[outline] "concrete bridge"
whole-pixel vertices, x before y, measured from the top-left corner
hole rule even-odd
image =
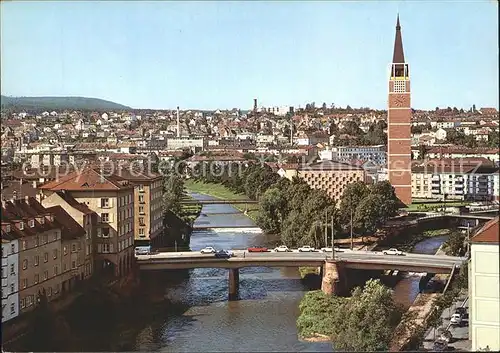
[[[214,200],[184,200],[180,201],[180,204],[190,205],[191,204],[199,204],[203,205],[218,204],[258,204],[258,201],[254,200],[247,199],[235,200],[216,199]]]
[[[239,290],[239,269],[246,267],[321,267],[323,282],[322,288],[325,293],[340,293],[349,287],[346,269],[373,270],[395,270],[409,272],[450,273],[455,267],[459,267],[465,259],[458,257],[412,254],[406,254],[402,256],[385,255],[381,252],[359,251],[345,252],[336,252],[334,260],[331,253],[314,252],[310,253],[300,253],[296,251],[287,253],[272,252],[258,253],[252,253],[242,250],[234,250],[234,256],[228,259],[220,259],[211,254],[202,254],[198,252],[172,252],[137,256],[137,262],[141,271],[204,268],[229,268],[229,300],[237,299]]]

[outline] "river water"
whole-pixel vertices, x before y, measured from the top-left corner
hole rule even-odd
[[[149,286],[153,281],[155,296],[158,292],[160,298],[167,298],[169,303],[141,303],[141,309],[150,312],[136,321],[119,321],[107,332],[89,327],[72,350],[103,351],[214,352],[270,352],[332,352],[331,343],[298,341],[296,322],[299,312],[299,304],[305,293],[309,290],[301,278],[297,268],[245,268],[240,270],[240,300],[228,302],[228,271],[224,269],[191,269],[187,275],[177,272],[179,278],[171,278],[172,273],[149,273]],[[191,238],[191,250],[198,250],[206,246],[225,249],[246,248],[250,246],[267,245],[267,241],[252,221],[231,206],[218,204],[204,206],[194,226],[209,227],[214,229],[193,231]],[[418,293],[419,275],[411,275],[402,279],[395,287],[395,299],[406,305],[410,305]],[[435,237],[417,244],[414,252],[434,254],[445,237]],[[196,199],[208,199],[205,195],[193,194]],[[230,226],[240,228],[226,228]]]

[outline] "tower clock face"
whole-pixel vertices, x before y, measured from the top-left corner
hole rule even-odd
[[[394,102],[395,106],[400,107],[402,107],[404,105],[405,101],[405,97],[402,95],[396,95],[394,98]]]

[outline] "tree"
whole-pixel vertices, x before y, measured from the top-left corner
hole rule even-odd
[[[370,194],[378,195],[382,197],[383,203],[381,207],[383,222],[389,218],[395,216],[399,207],[402,205],[395,193],[395,188],[387,181],[382,181],[371,185],[370,190]]]
[[[363,289],[358,287],[354,290],[350,299],[343,301],[337,310],[333,310],[332,335],[334,350],[339,351],[387,351],[393,335],[393,331],[399,322],[402,312],[401,308],[395,303],[390,289],[381,284],[379,280],[369,280]]]
[[[324,112],[327,108],[327,106],[325,102],[322,104],[322,109]]]
[[[181,210],[180,202],[185,195],[184,180],[180,176],[175,173],[170,173],[164,176],[163,185],[163,210],[165,214],[168,210],[177,214]]]
[[[350,220],[351,212],[354,213],[358,204],[369,194],[369,190],[366,184],[362,181],[359,181],[348,184],[341,197],[340,202],[340,210],[341,218],[343,222],[349,222]]]
[[[354,213],[354,218],[353,222],[356,230],[363,233],[374,234],[379,227],[384,223],[384,219],[383,204],[384,200],[382,196],[374,194],[370,194],[361,200],[362,201],[358,204]]]
[[[277,234],[281,233],[282,225],[288,213],[287,210],[287,199],[278,187],[272,187],[265,192],[259,201],[259,213],[256,221],[262,230],[268,233]]]

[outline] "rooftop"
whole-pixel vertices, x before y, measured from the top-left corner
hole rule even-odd
[[[499,244],[500,236],[499,221],[500,217],[498,216],[492,220],[487,222],[476,234],[476,235],[471,238],[471,243]]]

